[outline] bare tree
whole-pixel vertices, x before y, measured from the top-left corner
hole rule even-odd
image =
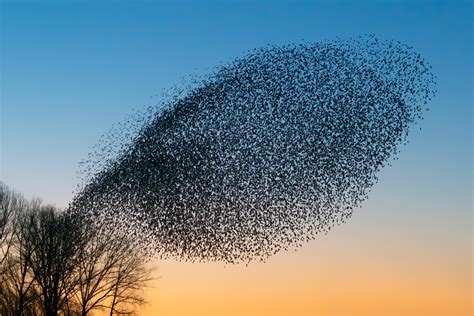
[[[54,207],[48,206],[41,206],[40,208],[32,219],[32,224],[25,238],[28,251],[31,253],[31,266],[39,289],[41,304],[45,316],[56,316],[58,312],[63,309],[67,309],[68,301],[73,295],[76,284],[77,249],[80,244],[80,235],[69,216],[63,213],[59,213]]]
[[[84,225],[83,240],[86,244],[81,249],[78,270],[78,277],[76,298],[81,307],[81,315],[86,315],[91,311],[97,309],[109,309],[114,313],[126,311],[130,313],[138,306],[143,305],[145,301],[142,296],[142,290],[152,278],[152,269],[146,264],[146,259],[135,246],[130,238],[116,231],[112,231],[103,227],[91,223]]]
[[[0,271],[0,310],[2,315],[34,315],[36,306],[34,299],[36,295],[34,287],[34,277],[31,273],[30,259],[30,255],[25,246],[25,240],[23,232],[28,225],[28,220],[25,214],[35,201],[29,202],[23,198],[23,196],[7,188],[4,184],[0,183],[1,230],[2,237]]]
[[[125,256],[124,255],[114,269],[114,279],[112,300],[110,304],[110,316],[115,315],[132,315],[136,307],[143,306],[146,302],[143,295],[143,288],[152,279],[150,276],[150,271],[143,259],[143,258],[131,249],[129,249]]]
[[[19,210],[24,208],[26,202],[24,198],[19,194],[11,190],[5,185],[0,181],[0,265],[7,259],[10,248],[12,246],[16,221],[15,220],[15,216],[18,211]]]
[[[71,316],[76,315],[85,316],[96,310],[108,311],[112,315],[129,315],[146,302],[143,295],[143,290],[152,278],[152,270],[147,263],[147,258],[134,243],[133,239],[119,230],[106,229],[90,217],[84,216],[85,212],[63,212],[54,207],[45,205],[39,200],[27,200],[0,183],[0,190],[2,258],[0,268],[0,315],[34,315],[55,316],[59,314]]]
[[[32,223],[32,214],[17,213],[15,219],[16,223],[13,235],[12,251],[9,254],[5,262],[4,281],[4,287],[9,293],[5,293],[4,298],[9,297],[10,301],[10,308],[15,315],[31,315],[36,314],[38,294],[35,287],[35,276],[32,272],[31,263],[31,251],[26,245],[25,233],[31,228]]]
[[[8,311],[13,311],[14,305],[15,305],[14,298],[10,284],[7,283],[8,281],[7,273],[16,265],[9,257],[11,246],[13,242],[14,214],[14,201],[13,192],[0,181],[0,314],[4,314]]]
[[[98,309],[102,309],[106,307],[106,303],[112,292],[111,287],[112,287],[111,274],[121,255],[120,251],[114,248],[114,243],[105,234],[101,234],[99,230],[91,225],[86,225],[87,228],[83,231],[83,246],[80,248],[78,268],[76,299],[81,308],[81,315],[87,315],[91,310]]]

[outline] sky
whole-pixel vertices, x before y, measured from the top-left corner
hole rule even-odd
[[[411,130],[409,141],[391,166],[382,170],[369,198],[347,223],[294,251],[280,253],[263,263],[254,262],[247,266],[212,263],[191,264],[170,260],[156,260],[158,278],[146,295],[150,303],[141,311],[143,315],[403,315],[471,315],[473,311],[472,228],[472,200],[473,41],[472,2],[446,1],[175,1],[4,1],[0,9],[1,27],[1,109],[0,180],[29,197],[39,197],[62,208],[72,199],[79,169],[78,165],[102,135],[136,109],[156,103],[162,90],[170,88],[191,73],[203,73],[254,48],[267,45],[327,40],[374,33],[385,39],[396,39],[414,47],[432,66],[437,79],[438,93],[420,126]]]

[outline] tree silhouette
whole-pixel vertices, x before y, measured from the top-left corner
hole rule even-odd
[[[118,232],[114,232],[89,224],[83,232],[82,237],[84,243],[79,252],[78,277],[76,299],[81,307],[81,315],[85,315],[94,309],[110,309],[110,315],[117,314],[130,314],[136,306],[144,305],[145,301],[142,296],[143,286],[152,279],[151,275],[152,269],[147,267],[145,258],[128,237]]]
[[[31,266],[37,283],[40,289],[40,296],[44,314],[47,316],[55,316],[62,309],[66,307],[66,302],[73,294],[76,288],[76,267],[78,263],[78,247],[80,243],[80,235],[70,219],[66,214],[58,213],[52,206],[46,206],[40,208],[32,217],[32,225],[26,235],[26,246],[31,255]]]
[[[82,217],[80,212],[64,212],[52,206],[43,204],[39,199],[27,200],[3,184],[0,188],[2,232],[0,279],[0,315],[86,315],[95,310],[107,311],[111,315],[132,314],[136,308],[144,304],[143,289],[152,278],[150,269],[147,264],[147,259],[134,243],[132,239],[121,232],[108,230]]]

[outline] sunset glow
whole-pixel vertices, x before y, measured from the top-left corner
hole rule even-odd
[[[436,95],[423,107],[423,117],[409,129],[407,141],[379,172],[371,165],[379,182],[365,186],[368,198],[359,203],[345,223],[334,226],[327,235],[323,229],[313,238],[296,249],[283,250],[284,242],[256,251],[247,244],[229,245],[247,232],[245,224],[235,235],[225,235],[227,243],[213,247],[214,230],[206,231],[205,246],[193,244],[196,229],[170,211],[156,221],[156,229],[173,227],[154,240],[148,234],[153,230],[142,229],[141,244],[173,259],[153,258],[154,280],[144,292],[147,303],[137,314],[149,316],[469,316],[474,314],[473,223],[473,14],[473,1],[245,1],[133,1],[129,0],[65,1],[23,1],[5,0],[0,3],[1,95],[0,181],[29,198],[37,197],[64,210],[80,191],[83,166],[103,166],[93,160],[101,137],[115,133],[130,116],[150,106],[158,106],[166,94],[178,85],[202,74],[211,74],[224,64],[249,56],[253,49],[323,42],[329,42],[373,34],[383,39],[398,41],[408,45],[432,66],[431,72],[436,76]],[[118,212],[113,207],[137,201],[148,204],[148,199],[134,197],[139,189],[114,192],[117,200],[108,199],[110,214],[129,214],[126,206]],[[192,141],[173,144],[171,135],[165,142],[177,152],[177,160],[192,151],[200,139],[187,125],[175,135],[188,135]],[[176,176],[176,165],[171,165],[162,178],[147,174],[159,184],[173,178],[185,187],[196,179]],[[228,154],[247,133],[229,133],[233,141],[219,158],[229,170],[234,166]],[[201,126],[228,126],[226,112],[202,122]],[[208,222],[235,232],[235,223],[224,216]],[[158,159],[152,163],[161,167],[162,157],[151,146],[145,154]],[[269,132],[258,148],[267,148],[272,139],[273,126],[269,123]],[[249,162],[238,169],[250,177],[257,178]],[[203,262],[189,262],[179,250],[184,248]],[[223,195],[235,192],[212,182],[212,189]],[[248,263],[228,264],[224,258],[254,259]],[[253,221],[249,215],[245,220],[258,228],[267,227],[265,220]],[[121,189],[121,178],[113,176],[130,171],[125,164],[121,172],[110,172]],[[230,210],[237,204],[246,206],[241,195],[235,194]],[[185,209],[196,197],[190,194],[187,200],[173,211]],[[301,174],[312,175],[319,170],[302,167]],[[166,240],[168,247],[162,252],[156,240]],[[221,249],[233,249],[238,255],[226,256]],[[259,256],[280,250],[261,263]],[[195,249],[213,249],[210,254],[196,253]],[[312,197],[306,206],[311,209],[316,198]],[[92,315],[110,315],[108,309]],[[360,119],[371,132],[374,126]],[[299,123],[304,126],[304,115],[298,115]],[[123,199],[122,192],[130,194],[129,199]],[[194,246],[180,248],[186,242]],[[156,129],[157,138],[164,130]],[[190,158],[192,168],[198,164]],[[298,212],[291,220],[301,218]]]

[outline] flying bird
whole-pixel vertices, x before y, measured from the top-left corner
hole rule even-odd
[[[195,80],[188,89],[177,89],[171,97],[157,106],[135,114],[105,137],[91,153],[82,170],[83,181],[69,208],[109,228],[128,231],[136,240],[138,246],[155,256],[195,261],[248,262],[255,259],[263,260],[280,251],[298,247],[348,220],[366,198],[370,189],[377,182],[377,173],[395,157],[401,145],[406,142],[410,127],[421,119],[428,102],[434,94],[435,78],[428,63],[410,47],[397,41],[381,40],[372,35],[340,40],[264,47],[256,49]]]

